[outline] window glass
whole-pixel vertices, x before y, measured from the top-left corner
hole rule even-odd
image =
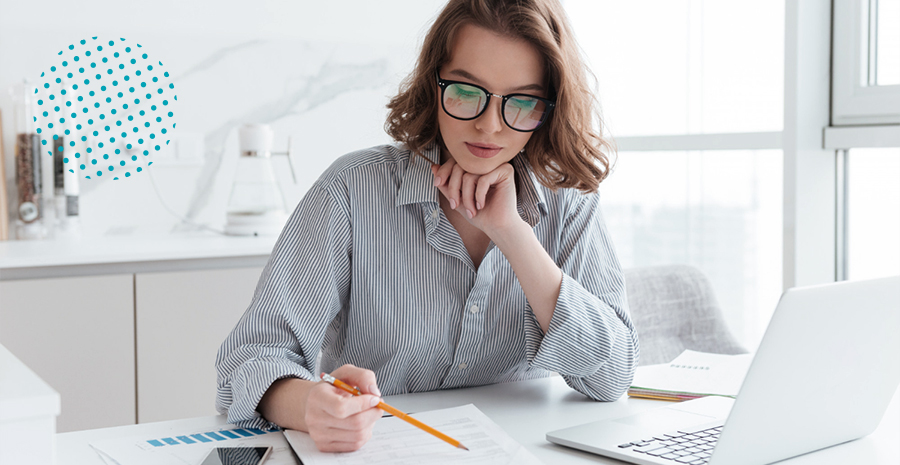
[[[682,0],[650,0],[637,2],[616,0],[566,0],[565,5],[579,42],[598,81],[599,95],[608,129],[615,136],[690,134],[780,131],[783,127],[784,0],[764,0],[749,2]]]
[[[781,293],[782,279],[782,154],[780,150],[757,151],[625,152],[619,154],[613,173],[600,186],[604,216],[623,267],[638,267],[674,264],[689,264],[698,267],[710,280],[727,322],[735,336],[747,349],[754,349],[759,341]]]
[[[849,153],[847,173],[848,179],[847,192],[848,196],[847,209],[848,218],[847,239],[847,253],[848,279],[868,279],[896,275],[900,275],[900,148],[877,148],[873,149],[852,149]]]
[[[900,85],[900,0],[870,0],[877,6],[877,38],[875,54],[876,58],[876,85]]]

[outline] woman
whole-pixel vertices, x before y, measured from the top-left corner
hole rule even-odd
[[[600,214],[596,188],[608,172],[607,143],[593,129],[594,99],[586,84],[586,72],[564,12],[556,0],[450,0],[428,33],[415,69],[391,103],[386,131],[400,143],[351,153],[336,161],[309,190],[286,224],[260,280],[248,310],[220,348],[217,360],[219,379],[217,407],[233,423],[307,430],[322,451],[354,451],[366,442],[381,411],[374,407],[380,396],[544,377],[558,371],[572,388],[596,400],[617,400],[630,384],[638,357],[638,338],[627,311],[623,276]],[[356,398],[318,380],[315,364],[321,354],[321,368],[367,393]]]

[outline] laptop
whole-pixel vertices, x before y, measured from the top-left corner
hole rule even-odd
[[[888,278],[793,288],[783,294],[752,362],[736,399],[711,396],[654,409],[633,415],[590,423],[547,433],[547,441],[636,464],[701,465],[720,465],[767,464],[867,436],[877,427],[900,381],[900,276]]]

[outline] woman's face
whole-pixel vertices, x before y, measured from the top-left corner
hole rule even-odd
[[[478,26],[464,25],[457,32],[453,46],[451,60],[438,71],[442,79],[476,84],[495,94],[524,93],[546,98],[543,61],[539,51],[528,42],[496,34]],[[442,153],[442,163],[449,155],[467,172],[474,174],[485,174],[510,161],[527,143],[532,133],[515,131],[504,123],[501,111],[502,99],[491,97],[487,109],[477,118],[466,121],[455,119],[445,112],[439,100],[438,126],[448,153]]]

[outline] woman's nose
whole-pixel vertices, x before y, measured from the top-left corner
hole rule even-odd
[[[502,111],[501,107],[502,103],[502,97],[498,97],[494,96],[490,101],[488,107],[482,115],[475,120],[476,128],[486,133],[493,134],[502,130],[503,122]]]

